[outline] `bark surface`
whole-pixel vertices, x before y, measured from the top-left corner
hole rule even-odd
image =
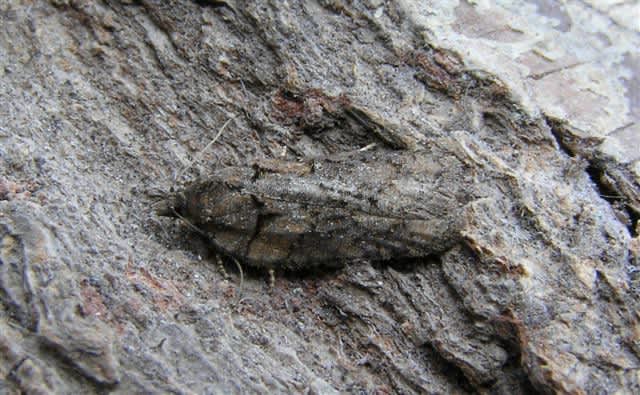
[[[522,54],[517,62],[539,70],[526,76],[513,72],[498,43],[514,43],[509,49],[545,53],[517,29],[518,17],[503,31],[505,10],[490,10],[467,3],[427,10],[410,1],[153,1],[12,0],[0,2],[0,392],[5,393],[518,393],[640,393],[639,259],[640,173],[635,152],[620,142],[635,142],[637,58],[612,45],[627,91],[602,83],[597,93],[626,92],[601,115],[596,98],[580,107],[565,97],[561,82],[544,90],[545,78],[573,78],[568,63],[547,70]],[[634,42],[636,35],[624,16],[577,1],[551,11],[546,2],[532,2],[557,31],[572,32],[585,11],[611,22],[610,33]],[[594,61],[585,66],[607,71],[607,66]],[[620,126],[606,117],[616,111]],[[272,285],[266,269],[276,269]],[[494,61],[477,62],[481,53]],[[472,37],[467,51],[459,47]]]

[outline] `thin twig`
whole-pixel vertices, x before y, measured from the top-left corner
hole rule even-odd
[[[378,144],[374,143],[371,143],[359,149],[358,151],[362,152],[370,150],[374,148]]]

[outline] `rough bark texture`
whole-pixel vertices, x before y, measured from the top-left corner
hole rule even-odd
[[[502,8],[469,3],[428,5],[418,1],[134,1],[0,1],[0,393],[474,393],[640,393],[639,258],[640,174],[638,124],[638,28],[625,4],[608,8],[587,2],[530,2]],[[206,220],[194,223],[157,216],[158,206],[184,188],[229,169],[250,169],[265,177],[241,177],[243,189],[283,215],[308,213],[308,203],[332,203],[351,240],[379,239],[394,226],[354,219],[353,210],[395,219],[414,213],[432,222],[419,225],[431,242],[408,246],[407,237],[389,236],[395,247],[378,260],[361,251],[327,246],[322,262],[340,259],[340,265],[309,265],[299,245],[295,265],[274,257],[275,282],[260,267],[279,226],[250,225],[248,237],[260,236],[260,248],[250,254],[235,253],[223,239],[212,244]],[[296,207],[267,200],[289,194],[299,185],[337,186],[291,197]],[[355,154],[360,160],[340,160],[311,176],[304,163]],[[319,212],[313,227],[329,223]]]

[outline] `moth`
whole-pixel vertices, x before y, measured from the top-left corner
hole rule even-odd
[[[194,182],[165,201],[157,212],[161,215],[181,217],[196,227],[208,238],[215,249],[255,267],[300,270],[320,266],[339,267],[350,261],[361,259],[374,261],[423,257],[446,250],[460,240],[460,212],[465,205],[481,196],[468,165],[446,146],[433,144],[419,151],[368,151],[293,162],[270,160],[257,161],[251,166],[222,168],[206,179]]]

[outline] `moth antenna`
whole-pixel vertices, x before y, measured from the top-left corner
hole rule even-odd
[[[207,234],[199,228],[192,223],[186,218],[179,213],[172,206],[173,213],[175,216],[183,221],[187,224],[189,228],[201,235],[207,238]]]
[[[193,165],[208,148],[216,142],[230,122],[236,118],[232,117],[226,121],[215,136],[202,150],[198,152],[190,162],[178,172],[173,181],[174,184],[181,177],[183,173]]]

